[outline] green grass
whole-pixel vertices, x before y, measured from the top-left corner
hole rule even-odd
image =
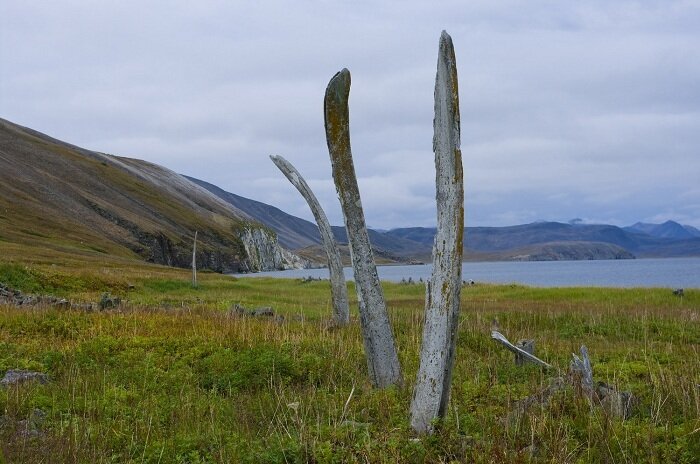
[[[30,264],[0,263],[0,281],[29,292],[59,294],[77,301],[98,301],[105,291],[126,301],[119,309],[99,312],[0,306],[0,373],[15,367],[48,372],[52,382],[0,389],[0,415],[6,415],[0,434],[1,462],[267,462],[653,462],[694,463],[700,453],[700,291],[688,290],[682,299],[663,289],[542,289],[519,286],[478,285],[464,289],[450,411],[434,436],[415,440],[408,426],[408,409],[417,368],[425,290],[419,285],[384,284],[405,377],[405,387],[376,390],[369,385],[356,312],[350,327],[337,330],[330,323],[329,283],[266,279],[238,279],[202,272],[198,289],[189,287],[189,272],[156,266],[90,262],[83,266],[53,266],[47,262]],[[581,344],[588,345],[596,378],[637,394],[640,404],[629,421],[608,417],[602,408],[592,408],[572,390],[561,390],[547,407],[535,408],[518,421],[509,415],[515,401],[544,388],[551,376],[532,365],[516,368],[511,355],[489,339],[493,319],[509,339],[535,338],[536,354],[563,371]],[[28,418],[36,407],[48,413],[38,438],[24,439],[11,425]],[[232,317],[225,311],[233,305],[271,306],[284,320]],[[525,450],[533,444],[537,451],[531,455]]]

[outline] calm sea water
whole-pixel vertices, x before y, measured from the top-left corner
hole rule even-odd
[[[515,283],[541,287],[591,286],[598,287],[657,287],[680,288],[700,288],[700,258],[676,258],[670,259],[601,260],[587,261],[515,262],[496,262],[464,263],[462,268],[463,280],[473,280],[478,283]],[[432,265],[413,265],[411,266],[378,266],[379,279],[397,282],[410,277],[415,281],[428,279],[432,269]],[[328,269],[303,269],[249,274],[245,277],[264,277],[297,278],[311,276],[315,278],[328,278]],[[352,268],[344,268],[347,280],[352,280]]]

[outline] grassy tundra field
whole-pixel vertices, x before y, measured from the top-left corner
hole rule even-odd
[[[661,462],[685,463],[700,462],[700,290],[687,290],[683,299],[664,289],[531,288],[513,285],[478,285],[464,288],[457,355],[449,413],[433,436],[417,439],[408,427],[408,408],[418,361],[424,301],[423,285],[383,284],[405,376],[405,387],[376,390],[369,385],[356,311],[350,328],[338,329],[331,326],[329,282],[236,278],[200,272],[198,288],[191,288],[188,271],[143,264],[81,260],[58,267],[39,257],[31,264],[7,261],[0,263],[0,283],[36,295],[55,295],[76,302],[97,302],[106,292],[123,300],[119,307],[100,311],[0,305],[0,377],[11,368],[48,373],[49,383],[29,382],[0,388],[0,462],[146,462],[150,463],[299,462],[599,462],[622,463]],[[556,374],[531,365],[515,367],[512,355],[489,338],[494,318],[507,338],[535,338],[537,355],[565,373],[572,355],[584,343],[590,351],[595,379],[632,392],[640,399],[630,419],[613,418],[570,388],[558,391],[548,404],[534,407],[521,417],[511,415],[516,401],[542,390]],[[249,308],[271,306],[279,317],[241,317],[227,310],[237,303]]]

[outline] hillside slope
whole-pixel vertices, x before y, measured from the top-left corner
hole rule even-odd
[[[281,245],[291,250],[302,250],[301,254],[316,261],[325,262],[324,251],[319,252],[318,246],[322,244],[317,224],[291,215],[275,207],[228,192],[210,183],[190,177],[184,176],[189,180],[199,185],[246,214],[265,225],[277,233]],[[430,255],[432,248],[432,242],[428,245],[399,237],[389,236],[369,228],[368,234],[378,262],[405,262],[420,256]],[[348,242],[345,228],[340,226],[332,226],[333,233],[337,241],[342,245]]]
[[[155,263],[183,267],[190,266],[193,235],[198,230],[198,266],[222,272],[281,268],[288,264],[273,235],[249,216],[172,171],[149,162],[89,151],[0,119],[0,250],[4,250],[6,256],[29,257],[39,249],[62,254],[109,258],[140,259]]]
[[[277,233],[280,245],[288,249],[293,250],[319,244],[321,240],[317,225],[311,222],[291,215],[273,206],[226,191],[215,185],[189,176],[183,177],[205,189],[238,210],[268,227]]]

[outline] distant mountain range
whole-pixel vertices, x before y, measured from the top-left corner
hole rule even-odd
[[[700,237],[700,230],[694,227],[686,225],[682,225],[674,221],[669,220],[661,224],[642,223],[638,222],[623,229],[627,231],[640,233],[649,235],[654,237],[667,239],[678,240],[697,238]]]
[[[163,167],[140,160],[115,156],[83,149],[13,123],[0,119],[0,257],[7,260],[42,259],[60,263],[61,259],[138,260],[183,267],[190,266],[193,232],[198,231],[198,263],[200,267],[221,271],[276,269],[303,265],[299,256],[318,265],[325,264],[325,256],[316,224],[288,214],[277,208],[224,190],[207,182],[177,174]],[[570,223],[544,222],[505,227],[467,227],[465,235],[465,260],[536,260],[627,259],[637,257],[669,257],[700,256],[700,230],[671,221],[659,224],[637,223],[625,228],[609,225],[589,225],[574,220]],[[368,230],[378,263],[429,262],[436,228],[413,227],[388,230]],[[350,263],[345,228],[336,226],[333,231],[341,246],[345,261]]]
[[[671,221],[660,224],[649,224],[639,223],[623,228],[611,225],[595,225],[576,223],[541,222],[505,227],[466,227],[464,260],[555,260],[588,259],[628,259],[638,257],[669,257],[700,256],[700,230]],[[193,182],[203,187],[275,231],[281,244],[305,257],[323,261],[319,231],[314,223],[288,214],[274,207],[227,192],[209,183],[189,177]],[[376,253],[387,260],[404,261],[429,261],[436,229],[420,227],[394,229],[387,231],[369,230],[370,240]],[[347,240],[344,227],[335,226],[333,230],[338,241],[345,244]]]
[[[652,233],[637,230],[633,227],[623,228],[611,225],[566,224],[555,222],[542,222],[506,227],[467,227],[465,234],[465,249],[475,253],[495,252],[507,259],[543,259],[540,250],[553,244],[561,247],[567,244],[579,250],[571,256],[566,254],[576,250],[561,250],[557,253],[547,253],[553,259],[597,259],[617,259],[634,257],[667,257],[700,256],[700,235],[688,236],[679,232],[679,238],[662,234],[676,226],[686,232],[693,227],[687,229],[679,224],[670,221],[654,228]],[[435,233],[435,228],[408,228],[391,230],[387,234],[417,241],[426,244],[431,243]],[[592,254],[588,257],[580,253],[584,244],[588,245]],[[522,251],[528,247],[536,247],[533,253]],[[599,244],[606,244],[614,246],[602,248]]]
[[[279,243],[286,248],[305,258],[321,263],[325,263],[325,252],[322,247],[320,234],[316,224],[289,214],[275,207],[228,192],[214,185],[192,177],[184,176],[189,180],[207,190],[230,204],[235,208],[265,225],[277,233]],[[368,232],[378,261],[386,263],[397,262],[412,262],[415,258],[431,254],[432,244],[427,247],[412,240],[407,240],[370,229]],[[332,230],[339,243],[344,245],[348,242],[345,228],[341,226],[333,226]],[[341,246],[341,251],[345,256],[345,261],[349,264],[349,254],[347,247]]]

